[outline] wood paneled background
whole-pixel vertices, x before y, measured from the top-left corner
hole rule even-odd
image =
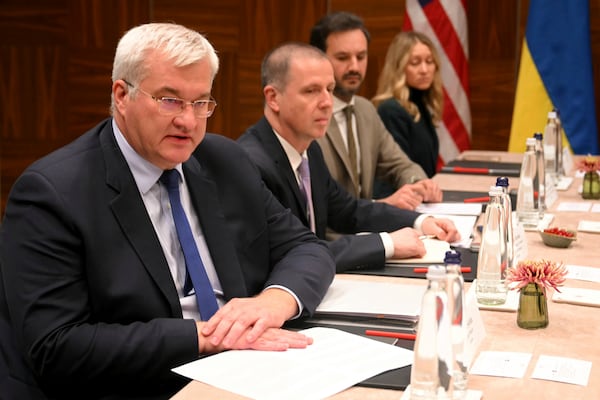
[[[265,52],[283,41],[307,41],[310,28],[327,11],[347,10],[362,16],[372,34],[368,74],[360,93],[368,98],[374,94],[377,79],[389,42],[402,26],[405,2],[401,0],[222,0],[200,3],[188,0],[0,0],[0,216],[4,211],[7,195],[14,181],[28,164],[78,136],[108,115],[112,59],[118,39],[130,27],[150,21],[173,21],[203,32],[217,49],[221,60],[221,69],[215,82],[213,93],[219,104],[216,113],[209,121],[209,130],[236,138],[262,115],[262,97],[260,87],[260,62]],[[521,44],[527,15],[529,0],[478,1],[470,0],[468,10],[470,65],[470,96],[473,128],[472,149],[507,150]],[[590,0],[593,67],[594,71],[597,117],[600,113],[600,0]]]

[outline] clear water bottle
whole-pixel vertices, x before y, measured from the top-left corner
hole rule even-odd
[[[536,229],[539,223],[539,211],[536,207],[534,184],[538,172],[535,150],[536,139],[532,138],[527,138],[526,143],[526,149],[521,166],[519,186],[517,196],[516,214],[520,222],[525,229]]]
[[[453,370],[453,400],[460,400],[466,398],[468,382],[468,367],[466,363],[464,347],[465,345],[465,328],[463,318],[464,307],[465,303],[464,286],[464,278],[461,271],[461,254],[454,250],[446,251],[444,262],[446,269],[446,289],[448,300],[448,312],[450,317],[453,358],[452,368]]]
[[[556,168],[556,173],[559,179],[565,176],[564,166],[563,161],[563,143],[562,139],[564,135],[564,130],[563,128],[559,110],[556,108],[553,109],[556,115],[556,121],[555,119],[558,134],[557,138],[556,163],[557,167]]]
[[[507,258],[504,207],[502,200],[502,189],[498,187],[491,187],[489,193],[490,199],[485,212],[481,243],[478,258],[476,292],[477,301],[482,304],[491,305],[497,305],[506,303],[507,289],[504,277],[506,272],[507,264]]]
[[[506,177],[498,177],[496,181],[496,186],[502,188],[502,201],[504,206],[506,242],[507,258],[507,264],[508,268],[512,268],[514,265],[514,238],[513,229],[512,206],[512,201],[509,192],[509,179]]]
[[[557,185],[559,176],[558,171],[559,171],[558,162],[559,146],[562,147],[562,143],[559,129],[557,125],[556,115],[556,111],[549,111],[547,121],[543,134],[544,140],[544,155],[546,166],[545,170],[553,184]]]
[[[446,270],[443,265],[429,266],[427,275],[428,286],[423,296],[414,349],[414,360],[411,368],[410,395],[410,400],[428,400],[451,399],[453,386],[451,359],[452,359],[452,350],[450,338],[450,325],[448,311],[446,288]]]
[[[546,185],[545,180],[545,163],[543,143],[543,134],[539,132],[533,134],[533,136],[536,140],[535,149],[537,164],[537,171],[536,178],[534,182],[534,189],[537,193],[536,200],[536,208],[538,208],[540,220],[544,215],[545,210],[546,212],[545,189]]]

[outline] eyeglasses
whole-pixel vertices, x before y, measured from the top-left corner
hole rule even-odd
[[[191,105],[196,118],[207,118],[212,115],[217,105],[216,101],[212,97],[207,100],[198,100],[191,102],[186,101],[182,99],[173,97],[156,97],[138,87],[137,90],[151,98],[158,103],[158,108],[159,114],[166,116],[173,116],[184,112],[187,105]],[[124,80],[127,85],[134,89],[136,89],[134,85]]]

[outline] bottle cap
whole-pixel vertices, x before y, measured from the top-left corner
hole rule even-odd
[[[489,192],[489,196],[494,196],[503,195],[503,191],[502,187],[496,186],[490,186]]]
[[[526,139],[526,146],[535,146],[536,142],[536,139],[532,137]]]
[[[509,185],[509,181],[507,177],[497,177],[496,184],[496,186],[504,187],[508,187]]]
[[[429,280],[442,280],[446,279],[446,270],[444,266],[440,265],[432,265],[428,267],[428,271],[426,277]]]
[[[548,112],[548,118],[556,118],[556,111],[553,110],[553,111]]]
[[[455,250],[449,250],[451,251],[446,251],[444,260],[444,264],[461,264],[461,254]]]
[[[539,132],[535,132],[533,136],[536,140],[540,139],[538,140],[543,140],[543,133]]]

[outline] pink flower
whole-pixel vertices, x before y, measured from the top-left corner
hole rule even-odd
[[[556,287],[563,285],[565,281],[567,272],[566,266],[562,262],[558,264],[555,262],[547,260],[525,260],[519,262],[516,267],[508,270],[507,275],[507,282],[516,284],[510,287],[515,290],[519,290],[530,283],[534,283],[543,288],[544,294],[547,288],[553,288],[559,292],[561,291]]]
[[[577,163],[577,169],[584,172],[591,172],[600,170],[600,160],[591,156],[592,155],[588,155]]]

